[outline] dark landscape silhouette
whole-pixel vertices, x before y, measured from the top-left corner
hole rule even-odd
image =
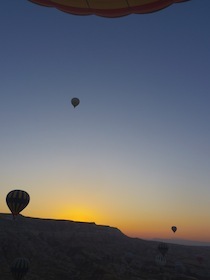
[[[189,246],[170,244],[168,242],[168,251],[166,255],[166,266],[159,266],[155,261],[155,257],[159,254],[158,249],[159,241],[149,241],[137,238],[131,238],[122,233],[119,229],[107,226],[84,222],[78,222],[63,220],[43,219],[27,217],[19,215],[15,221],[11,214],[6,214],[2,213],[0,216],[0,279],[8,280],[13,278],[10,271],[11,264],[15,258],[23,257],[28,259],[30,263],[30,268],[24,280],[114,280],[173,279],[204,280],[210,279],[210,247],[200,246]],[[199,255],[203,257],[202,263],[195,257]]]

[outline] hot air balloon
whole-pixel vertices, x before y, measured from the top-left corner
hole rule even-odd
[[[17,216],[28,204],[30,200],[30,197],[28,193],[22,190],[13,190],[8,193],[6,198],[6,202],[9,208],[13,215],[13,217]]]
[[[31,2],[48,7],[53,7],[64,12],[76,15],[95,15],[105,17],[111,17],[109,18],[125,16],[131,14],[142,14],[154,12],[165,8],[171,5],[171,4],[184,2],[191,1],[189,0],[140,0],[102,0],[104,1],[98,0],[76,0],[78,1],[72,0],[28,0]]]
[[[29,260],[25,258],[18,258],[14,260],[10,268],[11,272],[13,276],[14,280],[19,280],[23,279],[27,272],[28,272],[29,268]]]
[[[177,231],[177,227],[176,226],[172,226],[171,228],[174,233]]]
[[[78,98],[72,98],[71,102],[74,107],[74,108],[79,105],[80,101]]]
[[[157,254],[159,255],[156,255],[155,259],[155,263],[159,266],[161,267],[165,266],[166,262],[166,258],[161,254]]]
[[[168,249],[168,244],[161,242],[160,244],[159,242],[158,249],[159,251],[164,257],[168,251],[169,247]]]

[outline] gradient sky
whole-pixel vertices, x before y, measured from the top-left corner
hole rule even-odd
[[[1,43],[0,51],[0,212],[9,212],[5,200],[7,193],[14,189],[22,189],[28,192],[31,198],[30,205],[21,213],[26,216],[87,221],[116,227],[129,236],[144,238],[181,238],[204,241],[210,241],[210,35],[209,0],[192,0],[185,3],[175,4],[161,11],[145,15],[135,15],[114,19],[110,19],[93,16],[73,16],[51,8],[40,7],[25,0],[8,0],[1,3],[0,16]],[[74,109],[71,104],[71,97],[80,97],[81,104]],[[172,225],[176,225],[178,229],[175,235],[170,229]]]

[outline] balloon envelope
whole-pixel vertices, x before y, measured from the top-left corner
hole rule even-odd
[[[10,268],[12,274],[14,279],[16,280],[20,280],[24,278],[24,277],[28,271],[29,269],[29,260],[25,258],[18,258],[14,260]]]
[[[28,193],[22,190],[13,190],[8,193],[6,198],[6,202],[9,208],[13,215],[14,216],[18,215],[28,204],[30,200],[30,197]]]
[[[166,262],[166,258],[161,254],[157,254],[159,255],[156,255],[155,259],[155,263],[159,266],[165,266]]]
[[[142,14],[154,12],[170,6],[171,4],[184,2],[191,1],[189,0],[130,0],[87,0],[32,0],[28,0],[31,2],[48,7],[53,7],[65,12],[77,15],[90,15],[92,14],[105,17],[116,17],[125,16],[131,14]]]
[[[74,107],[74,108],[79,105],[80,101],[78,98],[72,98],[71,102]]]
[[[171,228],[174,233],[176,232],[177,228],[176,226],[172,226]]]
[[[159,251],[164,257],[168,251],[169,247],[168,249],[168,244],[161,242],[160,244],[159,242],[158,249]]]

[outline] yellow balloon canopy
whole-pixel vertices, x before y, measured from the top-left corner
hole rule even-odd
[[[154,12],[165,8],[171,5],[171,4],[185,2],[191,0],[28,0],[31,2],[48,7],[53,7],[65,12],[76,15],[95,15],[105,17],[118,17],[125,16],[131,14],[142,14]]]

